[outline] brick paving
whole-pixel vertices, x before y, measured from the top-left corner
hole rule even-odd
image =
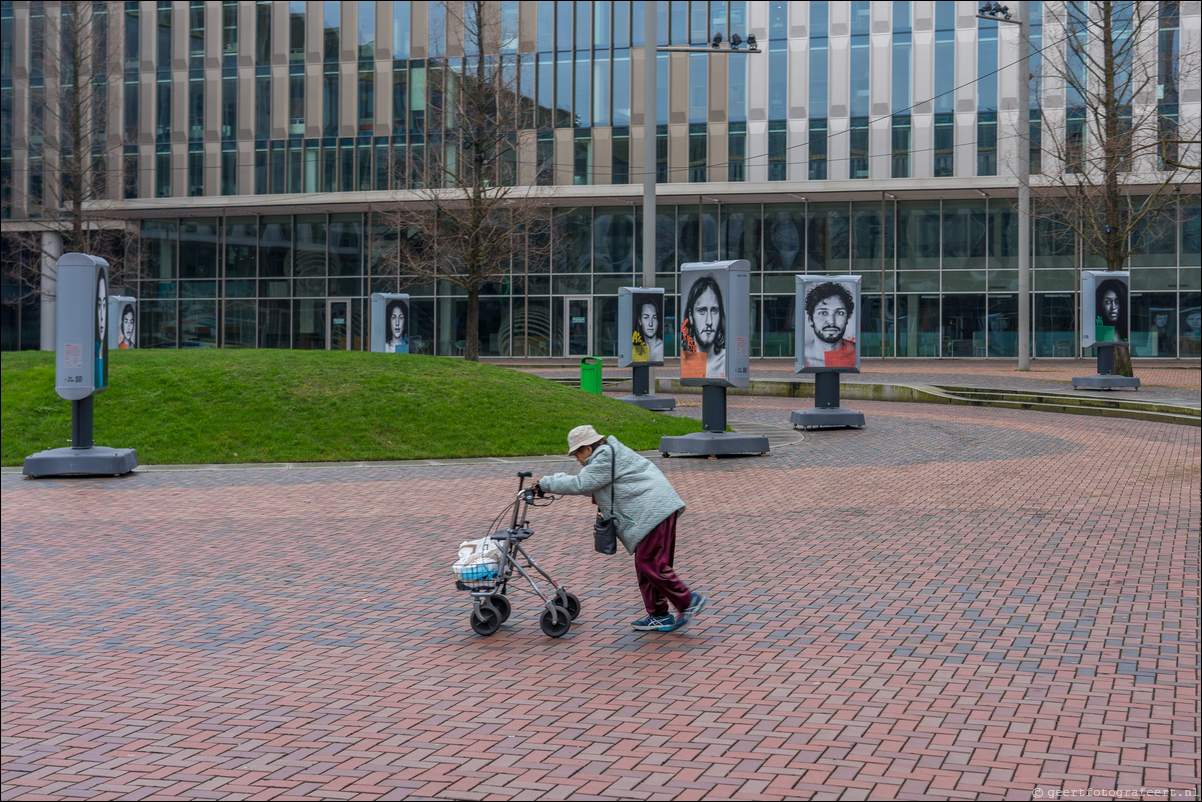
[[[626,625],[641,613],[630,558],[591,553],[588,500],[568,498],[532,515],[531,553],[582,599],[584,612],[565,639],[543,637],[530,596],[517,595],[511,620],[491,639],[470,632],[466,597],[454,590],[449,565],[460,540],[480,536],[514,483],[514,465],[484,464],[149,472],[110,480],[31,480],[1,476],[3,554],[3,799],[1031,799],[1034,789],[1171,789],[1196,793],[1199,781],[1198,615],[1200,430],[1161,423],[969,407],[857,402],[869,422],[865,430],[819,431],[762,459],[657,459],[690,506],[680,525],[678,565],[686,579],[712,595],[712,605],[687,634],[633,633]],[[783,424],[800,399],[730,397],[731,419]]]

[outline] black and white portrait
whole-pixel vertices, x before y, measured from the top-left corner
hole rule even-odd
[[[1097,283],[1095,293],[1095,322],[1096,330],[1095,337],[1097,342],[1127,342],[1129,338],[1129,326],[1128,287],[1125,281],[1117,277],[1100,279]]]
[[[136,314],[134,304],[125,302],[121,307],[118,334],[118,348],[122,350],[135,348],[136,344]]]
[[[633,293],[632,298],[632,361],[637,362],[662,363],[664,352],[663,321],[663,295],[659,293]]]
[[[408,327],[409,321],[409,313],[408,304],[403,300],[396,297],[388,301],[385,310],[385,351],[391,353],[408,353],[409,335]]]
[[[107,330],[107,324],[108,304],[106,280],[102,271],[98,277],[97,288],[97,316],[96,337],[97,343],[103,342],[106,336]]]
[[[854,282],[824,281],[805,284],[803,343],[806,367],[854,367],[856,363],[856,288]]]
[[[681,376],[688,378],[726,378],[726,330],[727,316],[721,283],[712,272],[692,271],[683,274],[682,296],[685,300],[681,328]]]

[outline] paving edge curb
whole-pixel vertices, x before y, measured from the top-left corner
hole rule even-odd
[[[849,382],[840,384],[840,396],[842,400],[884,401],[984,406],[1124,418],[1202,427],[1202,411],[1190,407],[1122,398],[1102,399],[1115,406],[1076,406],[1074,402],[1100,399],[1095,396],[1075,396],[1056,391],[1030,390],[1006,390],[1021,395],[1038,396],[1041,400],[1037,402],[1018,400],[986,400],[963,398],[948,389],[927,384]],[[797,380],[764,379],[750,381],[748,388],[728,388],[727,394],[745,396],[813,398],[815,383]],[[656,393],[670,395],[700,395],[701,387],[683,386],[678,378],[658,379]],[[972,393],[998,393],[996,388],[966,387],[954,389]],[[620,386],[608,386],[606,390],[621,391]]]

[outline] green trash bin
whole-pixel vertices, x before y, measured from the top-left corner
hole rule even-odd
[[[602,366],[600,358],[586,357],[581,360],[581,388],[587,392],[599,395],[602,395]]]

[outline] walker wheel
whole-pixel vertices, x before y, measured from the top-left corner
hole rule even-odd
[[[578,597],[562,588],[557,590],[557,601],[558,605],[566,610],[573,621],[578,617],[581,610],[581,606]]]
[[[478,634],[485,637],[492,635],[500,628],[501,619],[497,610],[490,606],[482,604],[478,610],[473,610],[470,617],[470,622],[473,630]]]
[[[503,623],[509,619],[511,612],[511,603],[505,595],[498,593],[490,596],[488,600],[490,604],[494,607],[499,615],[500,623]]]
[[[670,457],[670,456],[669,452],[661,452],[661,456],[666,459]]]
[[[549,637],[558,638],[567,633],[571,625],[571,618],[569,612],[558,605],[554,605],[555,618],[551,609],[545,610],[540,619],[540,625],[543,632]]]

